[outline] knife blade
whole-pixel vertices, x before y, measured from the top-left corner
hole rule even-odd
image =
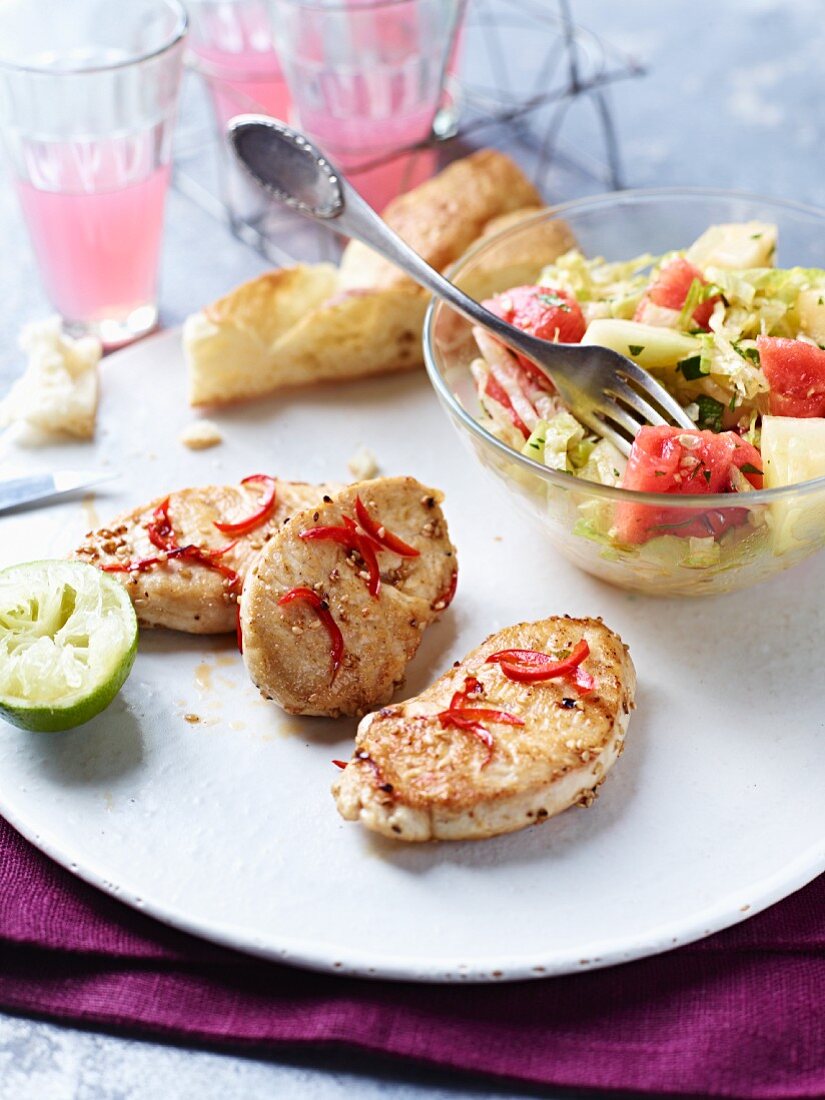
[[[60,471],[55,473],[37,474],[0,480],[0,514],[20,506],[38,501],[46,501],[117,478],[117,473],[103,473],[92,471]]]

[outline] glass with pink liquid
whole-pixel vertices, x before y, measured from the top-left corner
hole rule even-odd
[[[48,296],[71,332],[97,334],[106,346],[121,345],[155,328],[157,321],[157,281],[164,203],[169,178],[173,122],[176,109],[187,20],[180,0],[5,0],[0,6],[0,114],[12,175]]]
[[[225,138],[226,126],[231,118],[241,113],[262,112],[284,121],[289,119],[290,95],[274,46],[270,13],[267,0],[186,0],[191,26],[188,41],[189,61],[205,82],[211,100],[222,153],[221,176],[225,204],[232,224],[238,229],[248,219],[252,219],[260,206],[260,196],[229,154]]]
[[[260,111],[288,122],[290,96],[274,46],[270,15],[267,0],[188,0],[187,7],[190,18],[189,49],[195,60],[195,67],[205,78],[212,99],[218,128],[223,132],[229,120],[241,112]]]
[[[434,118],[441,104],[446,74],[454,54],[466,0],[270,0],[276,43],[292,97],[297,124],[347,173],[367,200],[380,209],[391,197],[431,176],[435,166],[435,152],[429,148],[399,155],[399,150],[425,142],[431,135]]]

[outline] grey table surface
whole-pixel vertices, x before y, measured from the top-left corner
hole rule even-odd
[[[821,111],[825,31],[820,0],[645,0],[573,0],[576,17],[649,66],[648,76],[615,86],[611,93],[619,132],[626,183],[631,186],[696,185],[738,188],[825,206],[825,178],[820,151],[825,139],[825,118]],[[342,1055],[263,1058],[240,1057],[99,1034],[0,1013],[0,1100],[180,1100],[194,1096],[207,1100],[280,1096],[303,1100],[326,1100],[344,1095],[424,1100],[560,1094],[526,1090]],[[173,191],[168,205],[162,277],[162,319],[165,324],[179,323],[190,311],[269,266],[255,253],[232,239],[210,216]],[[21,324],[48,312],[13,195],[0,177],[0,393],[23,367],[15,339]],[[581,188],[569,172],[560,170],[548,176],[547,198],[568,198]]]

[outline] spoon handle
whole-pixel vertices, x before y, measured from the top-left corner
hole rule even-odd
[[[556,346],[533,336],[504,321],[463,292],[433,268],[391,229],[346,179],[307,138],[275,119],[256,115],[240,115],[230,121],[227,133],[238,160],[252,178],[275,199],[307,218],[362,242],[409,275],[414,281],[444,301],[471,322],[489,331],[503,343],[534,361],[552,378],[546,364],[551,357],[559,362],[564,353]]]
[[[336,230],[363,243],[404,271],[420,285],[445,301],[468,320],[490,331],[504,343],[531,358],[535,357],[540,345],[545,358],[547,345],[504,321],[465,293],[438,272],[393,231],[345,178],[339,176],[339,184],[343,201],[341,211],[335,218]]]

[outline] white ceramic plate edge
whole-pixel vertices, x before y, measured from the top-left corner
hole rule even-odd
[[[435,960],[426,966],[413,966],[402,957],[381,957],[354,951],[328,953],[310,941],[282,937],[282,946],[275,950],[236,926],[196,920],[182,911],[132,893],[127,885],[115,885],[90,864],[81,869],[52,834],[31,831],[17,815],[8,811],[0,799],[2,816],[30,843],[74,875],[121,902],[173,928],[227,948],[290,966],[352,977],[438,983],[460,983],[514,981],[563,975],[608,967],[656,955],[693,943],[752,917],[804,887],[825,871],[825,841],[812,847],[779,872],[755,884],[749,894],[732,895],[694,915],[684,923],[676,922],[661,926],[654,937],[640,937],[619,947],[609,939],[588,944],[588,955],[550,952],[538,961],[534,956],[528,961],[515,955],[504,955],[481,966],[472,960]]]

